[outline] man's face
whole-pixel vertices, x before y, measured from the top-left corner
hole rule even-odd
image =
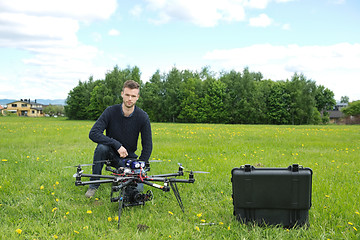
[[[124,89],[121,94],[121,95],[123,99],[124,106],[128,108],[132,108],[136,103],[139,98],[139,89],[135,89],[125,88]]]

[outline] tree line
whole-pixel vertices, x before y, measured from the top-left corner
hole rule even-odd
[[[215,73],[205,66],[201,71],[181,70],[174,67],[167,73],[162,73],[158,70],[153,74],[148,82],[144,83],[140,80],[141,71],[138,67],[128,67],[124,69],[115,66],[113,70],[106,72],[105,79],[95,80],[91,75],[87,81],[83,82],[79,81],[78,85],[70,91],[66,100],[65,112],[69,119],[87,119],[96,120],[107,106],[122,103],[121,94],[123,83],[130,79],[137,81],[141,86],[140,98],[137,105],[147,112],[152,122],[210,123],[249,124],[316,124],[327,123],[329,119],[326,110],[330,110],[336,103],[333,92],[322,85],[316,85],[315,81],[308,79],[302,74],[295,73],[290,79],[274,81],[269,79],[263,79],[261,72],[251,72],[246,67],[242,72],[234,71]]]

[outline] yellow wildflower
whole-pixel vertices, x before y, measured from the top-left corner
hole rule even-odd
[[[174,214],[170,211],[167,212],[172,215]]]
[[[198,231],[200,231],[199,227],[197,226],[194,228]]]
[[[56,207],[52,209],[52,213],[53,212],[57,210],[57,207]]]
[[[107,219],[109,222],[113,220],[112,219],[111,217],[107,217],[109,218]]]
[[[19,234],[23,233],[22,232],[22,230],[20,229],[16,229],[16,232]]]
[[[44,188],[43,184],[41,187],[40,185],[40,190],[43,190]]]
[[[92,211],[91,210],[87,210],[88,215],[89,214],[92,214]]]
[[[223,222],[219,222],[219,225],[223,225],[224,223]]]
[[[357,228],[355,227],[352,228],[356,231],[357,231]]]
[[[58,239],[58,236],[56,235],[52,236],[56,239]]]
[[[78,234],[79,234],[79,232],[75,230],[73,231]]]
[[[355,212],[355,214],[360,215],[360,214],[357,210],[357,212]]]
[[[353,223],[349,222],[348,223],[349,225],[353,225]]]
[[[7,162],[9,160],[5,159],[2,159],[3,162]]]
[[[203,219],[201,219],[201,223],[202,221],[203,223],[207,221]]]
[[[229,224],[228,229],[229,231],[231,229]]]
[[[200,213],[196,215],[198,216],[196,217],[201,217],[202,215],[202,213]]]

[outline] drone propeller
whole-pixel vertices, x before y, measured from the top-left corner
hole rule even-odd
[[[211,172],[199,171],[184,171],[187,172],[194,173],[198,173],[207,174]]]
[[[195,173],[205,173],[203,174],[208,173],[210,172],[200,171],[193,171],[189,170],[191,171],[186,171],[184,172]],[[184,169],[184,168],[180,162],[179,164],[178,162],[179,168]]]
[[[149,160],[149,162],[164,162],[161,160]]]
[[[63,167],[66,168],[77,167],[90,166],[95,165],[93,164],[78,164],[80,165],[70,166]]]

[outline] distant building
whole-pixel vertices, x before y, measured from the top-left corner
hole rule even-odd
[[[39,117],[40,117],[44,116],[43,109],[43,105],[39,103],[36,102],[36,100],[33,102],[30,101],[30,99],[20,99],[20,101],[15,101],[7,104],[7,112],[10,112],[15,113],[19,116]]]
[[[345,103],[337,102],[335,106],[334,105],[333,110],[328,111],[330,120],[330,123],[340,123],[341,121],[345,116],[341,110],[343,108],[344,108],[348,106],[348,103]]]
[[[0,105],[0,114],[3,115],[4,115],[4,111],[5,111],[4,107]]]

